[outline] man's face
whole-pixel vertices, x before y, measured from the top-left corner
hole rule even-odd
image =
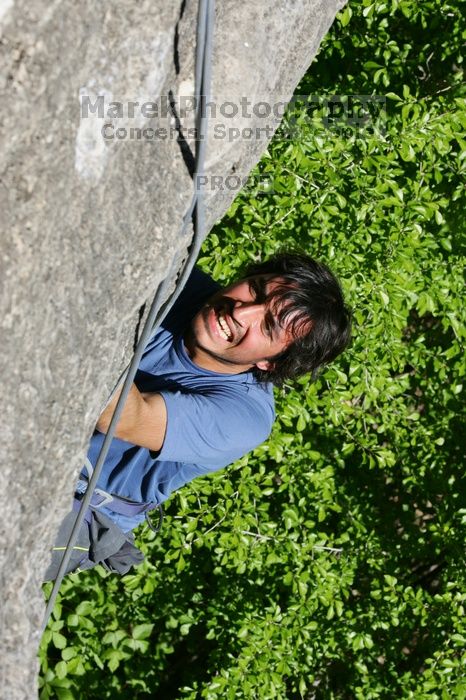
[[[282,353],[293,340],[290,332],[279,326],[275,315],[264,299],[284,280],[270,275],[257,275],[239,281],[213,295],[194,317],[185,338],[185,344],[192,361],[200,367],[213,371],[229,374],[239,373],[250,369],[255,366],[263,370],[269,370],[273,365],[272,358]]]

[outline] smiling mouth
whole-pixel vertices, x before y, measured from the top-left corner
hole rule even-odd
[[[233,339],[234,335],[229,326],[225,318],[224,314],[220,311],[215,312],[215,317],[218,331],[221,336],[230,343]]]

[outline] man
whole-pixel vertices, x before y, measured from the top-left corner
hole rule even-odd
[[[146,348],[99,479],[97,494],[68,570],[87,568],[101,562],[111,570],[124,572],[140,559],[129,532],[144,519],[150,509],[159,506],[176,489],[195,478],[228,465],[265,440],[269,435],[274,418],[272,383],[279,384],[307,372],[315,373],[339,354],[349,342],[350,321],[339,284],[327,267],[302,254],[282,254],[248,269],[245,278],[224,289],[196,269],[173,308]],[[118,397],[117,393],[98,420],[88,455],[88,472],[95,464]],[[45,578],[53,578],[66,538],[75,515],[71,514],[60,532],[52,564]],[[86,475],[83,471],[76,496],[86,488]]]

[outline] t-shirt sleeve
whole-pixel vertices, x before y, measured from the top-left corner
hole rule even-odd
[[[233,392],[186,393],[179,391],[161,391],[167,410],[167,427],[163,446],[158,456],[159,460],[195,463],[213,470],[228,465],[264,441],[269,436],[274,417],[273,406],[267,402],[262,403],[246,394],[238,395]]]

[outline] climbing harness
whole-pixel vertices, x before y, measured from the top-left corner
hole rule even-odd
[[[78,514],[72,530],[47,603],[42,628],[44,632],[54,607],[57,595],[67,568],[78,534],[96,490],[97,483],[127,397],[129,393],[146,345],[173,305],[184,286],[193,268],[199,253],[205,230],[205,207],[203,194],[197,186],[197,182],[203,182],[208,123],[206,105],[210,98],[214,17],[214,0],[199,0],[197,26],[195,76],[196,123],[197,135],[195,151],[194,192],[190,205],[183,219],[179,235],[184,235],[188,224],[192,219],[194,232],[186,261],[179,277],[174,291],[164,304],[160,302],[166,295],[166,289],[175,271],[173,262],[165,279],[159,284],[150,308],[145,325],[126,373],[121,393],[117,403],[93,471],[79,506]],[[163,518],[159,517],[159,530]]]
[[[161,505],[153,502],[145,503],[138,502],[114,493],[110,493],[100,488],[95,488],[91,496],[89,504],[89,508],[95,510],[107,507],[115,513],[128,517],[132,517],[143,514],[150,529],[154,532],[158,532],[161,528],[163,517],[163,510]],[[87,478],[82,474],[76,485],[73,507],[74,510],[79,510],[84,495],[87,491],[89,486],[89,481],[95,469],[90,461],[86,456],[84,467],[87,472]],[[159,520],[157,526],[152,523],[149,512],[156,509],[159,509]],[[87,512],[84,518],[87,519]]]

